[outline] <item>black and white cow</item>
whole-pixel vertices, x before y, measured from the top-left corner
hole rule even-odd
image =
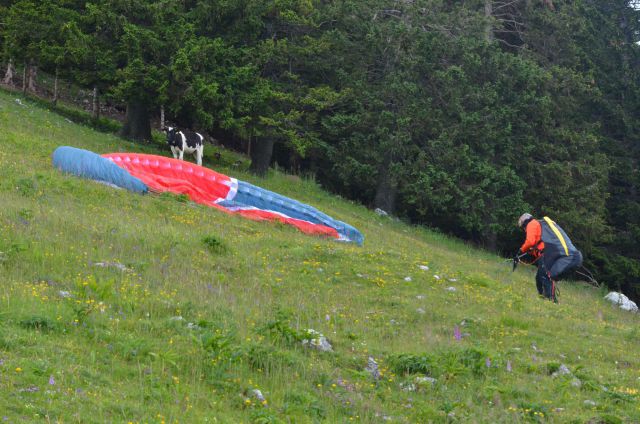
[[[171,149],[174,158],[182,160],[185,152],[194,154],[198,165],[202,165],[203,149],[203,144],[204,138],[201,134],[187,130],[180,130],[174,127],[165,127],[164,130],[167,135],[167,141]]]

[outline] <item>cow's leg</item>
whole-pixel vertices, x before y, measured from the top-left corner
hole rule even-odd
[[[179,151],[179,159],[182,160],[183,160],[184,150],[185,149],[183,149]]]
[[[177,149],[173,146],[171,146],[172,156],[173,154],[174,159],[177,159],[178,157]]]
[[[201,166],[202,165],[203,149],[203,145],[198,145],[200,146],[197,146],[195,153],[197,164],[197,165]]]

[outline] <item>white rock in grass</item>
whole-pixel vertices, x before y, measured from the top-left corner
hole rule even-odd
[[[621,293],[615,292],[609,292],[604,298],[614,304],[618,305],[622,309],[628,311],[634,312],[638,312],[638,307],[635,302],[631,301],[628,297]]]
[[[93,263],[93,266],[101,267],[106,268],[115,268],[119,270],[124,272],[130,270],[126,266],[116,261],[110,262],[112,261],[107,261],[103,262],[99,262]]]
[[[551,375],[554,377],[566,375],[570,375],[572,373],[571,372],[566,365],[562,364],[561,364],[558,370]]]
[[[458,290],[455,287],[451,286],[449,287],[447,287],[446,290],[452,292],[454,292]]]
[[[67,298],[72,297],[72,295],[69,291],[61,290],[58,293],[59,296],[63,298]]]
[[[253,396],[259,401],[261,402],[265,402],[266,400],[262,393],[259,389],[253,389],[252,392]]]
[[[385,211],[379,208],[376,208],[374,211],[377,215],[385,217],[390,215]]]
[[[373,357],[369,356],[368,359],[367,367],[364,369],[372,376],[374,380],[378,380],[380,378],[380,374],[377,363]]]
[[[410,392],[415,392],[417,389],[416,385],[412,383],[408,383],[408,382],[406,383],[402,383],[401,382],[400,387],[403,391]]]
[[[425,265],[419,265],[419,268],[424,271],[428,271],[429,269],[429,267]]]
[[[421,386],[431,385],[435,384],[437,380],[434,378],[426,376],[419,376],[415,378],[415,383]]]
[[[332,352],[333,350],[331,345],[324,335],[317,331],[312,329],[306,329],[306,336],[308,337],[302,340],[302,344],[321,351],[324,352]]]
[[[408,276],[404,278],[404,281],[409,282],[413,281],[411,280],[413,279],[409,276]]]

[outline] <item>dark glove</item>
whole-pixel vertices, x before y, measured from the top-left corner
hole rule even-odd
[[[521,250],[518,250],[514,256],[513,259],[513,266],[512,271],[515,271],[519,262],[520,262],[520,257],[522,253]]]

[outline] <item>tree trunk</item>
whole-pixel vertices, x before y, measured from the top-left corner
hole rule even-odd
[[[484,13],[486,20],[484,37],[486,42],[489,43],[493,42],[494,38],[493,27],[493,0],[484,0]]]
[[[24,63],[23,74],[22,89],[23,95],[25,95],[27,90],[27,70],[28,66],[26,62]]]
[[[390,163],[387,161],[381,168],[379,174],[378,184],[376,191],[374,202],[374,207],[379,208],[392,215],[395,211],[397,191],[397,183],[391,174],[390,169]]]
[[[141,141],[147,141],[151,140],[151,129],[148,105],[144,102],[139,100],[133,100],[128,103],[125,122],[120,133],[123,137]]]
[[[92,119],[97,120],[100,116],[99,94],[97,86],[94,86],[92,96]]]
[[[28,83],[27,90],[35,94],[37,89],[36,85],[36,81],[37,73],[38,69],[36,65],[31,64],[29,67],[28,78]]]
[[[162,131],[165,127],[165,112],[164,105],[161,105],[160,112],[160,128]]]
[[[5,75],[3,79],[3,83],[10,86],[14,86],[13,81],[15,70],[12,60],[10,58]]]
[[[250,144],[251,146],[250,153],[251,160],[250,171],[256,175],[261,176],[265,176],[269,168],[273,152],[274,140],[270,138],[260,140],[256,137],[251,139]]]
[[[52,102],[54,106],[57,105],[58,99],[58,79],[59,81],[58,74],[58,68],[56,67],[54,83],[54,90]]]

